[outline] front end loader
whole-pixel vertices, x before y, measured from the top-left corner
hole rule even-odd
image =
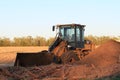
[[[84,40],[84,32],[85,28],[84,30],[85,25],[77,24],[61,24],[63,25],[59,25],[53,26],[53,31],[55,31],[57,29],[58,32],[57,33],[55,39],[51,45],[49,46],[48,51],[43,51],[35,53],[17,53],[17,54],[14,66],[21,66],[25,67],[30,66],[35,66],[46,65],[50,64],[54,62],[55,63],[68,63],[81,60],[84,57],[89,54],[89,52],[93,50],[93,46],[92,42],[88,40]]]

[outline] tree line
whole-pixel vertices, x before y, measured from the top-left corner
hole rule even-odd
[[[98,45],[100,45],[106,42],[107,41],[112,39],[113,40],[120,41],[120,36],[114,37],[116,36],[99,36],[87,35],[89,36],[85,36],[85,39],[91,40],[93,44]]]
[[[38,36],[34,38],[31,36],[27,36],[25,37],[14,37],[14,39],[12,40],[6,37],[0,38],[0,46],[49,46],[54,40],[54,38],[52,37],[48,39],[44,38],[45,37]],[[111,39],[118,40],[120,40],[120,36],[118,37],[103,36],[98,36],[88,35],[90,36],[85,36],[85,39],[91,40],[95,45],[99,45],[105,42],[106,41],[107,41]]]
[[[54,38],[50,37],[52,38],[47,39],[43,37],[39,36],[38,36],[34,38],[31,36],[27,36],[25,37],[14,37],[13,41],[12,39],[11,41],[10,39],[5,37],[1,38],[0,39],[0,46],[48,46],[52,43],[50,42],[53,42]]]

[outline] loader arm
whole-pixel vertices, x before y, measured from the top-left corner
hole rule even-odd
[[[59,37],[57,37],[49,47],[48,50],[48,52],[51,52],[55,49],[53,48],[57,48],[55,47],[58,46],[62,41],[63,40]]]

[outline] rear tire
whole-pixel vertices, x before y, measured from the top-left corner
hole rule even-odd
[[[69,63],[73,62],[78,61],[80,60],[78,56],[75,52],[71,51],[70,51],[63,53],[61,57],[61,58],[62,63],[66,64],[64,63]]]

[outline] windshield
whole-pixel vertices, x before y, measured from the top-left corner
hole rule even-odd
[[[63,26],[59,27],[59,29],[61,31],[59,31],[61,34],[63,36],[61,36],[63,40],[67,40],[70,46],[71,45],[73,47],[84,47],[84,29],[82,27],[78,26],[73,27],[69,26]]]
[[[62,35],[62,39],[67,40],[69,42],[75,41],[74,40],[75,36],[75,32],[74,29],[75,31],[74,27],[69,26],[65,26],[60,28],[60,32]]]

